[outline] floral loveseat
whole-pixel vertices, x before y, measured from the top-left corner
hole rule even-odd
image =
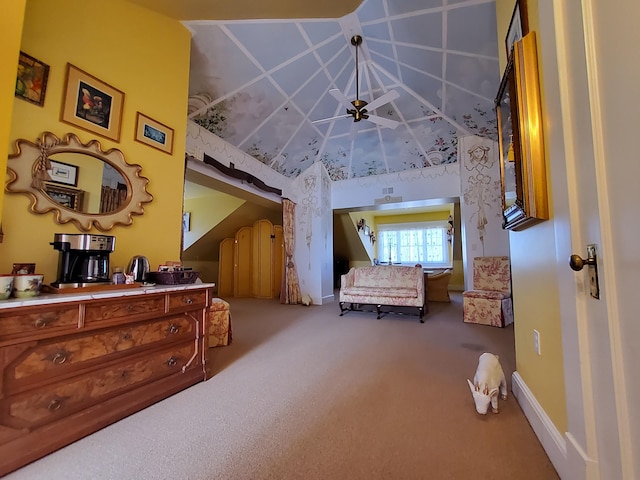
[[[346,311],[359,309],[360,305],[374,305],[378,314],[377,319],[381,318],[382,311],[381,307],[385,306],[398,307],[416,307],[420,318],[420,322],[424,323],[424,316],[426,304],[424,284],[424,274],[422,266],[418,265],[414,267],[402,266],[382,266],[352,267],[349,272],[341,276],[341,285],[339,297],[341,317]],[[344,306],[349,303],[348,309]]]

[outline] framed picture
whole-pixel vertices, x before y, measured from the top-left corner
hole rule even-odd
[[[542,119],[535,36],[535,32],[531,32],[514,44],[514,53],[509,59],[495,102],[498,129],[503,211],[503,228],[518,231],[549,218],[548,209],[545,154],[542,132]]]
[[[61,117],[61,121],[112,140],[119,142],[121,127],[124,98],[124,93],[71,64],[67,64],[67,73]]]
[[[13,265],[12,274],[34,274],[35,272],[36,267],[36,263],[14,263]]]
[[[43,106],[49,72],[49,66],[29,55],[21,51],[19,56],[15,92],[15,96],[39,106]]]
[[[190,212],[184,212],[183,215],[183,231],[187,232],[190,231]]]
[[[174,130],[167,126],[139,112],[137,114],[135,140],[160,150],[172,155]]]
[[[53,201],[66,208],[77,211],[82,211],[84,191],[82,190],[64,187],[57,185],[46,183],[44,189],[45,192]]]
[[[78,172],[79,168],[78,166],[69,164],[62,162],[50,160],[51,170],[48,170],[50,181],[61,184],[70,185],[76,187],[78,182]]]
[[[514,8],[505,40],[507,59],[510,56],[514,43],[522,38],[529,33],[528,22],[528,16],[526,0],[516,0]]]

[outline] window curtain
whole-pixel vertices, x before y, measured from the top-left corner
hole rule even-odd
[[[285,262],[280,299],[280,303],[285,304],[301,304],[301,296],[297,272],[294,262],[295,240],[295,203],[290,200],[285,198],[282,202],[283,218],[283,232],[285,255]]]

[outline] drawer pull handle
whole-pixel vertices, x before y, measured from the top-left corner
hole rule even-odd
[[[132,336],[130,332],[128,332],[124,334],[122,338],[124,339],[122,340],[129,340],[133,337]]]
[[[177,359],[173,356],[169,358],[167,362],[167,365],[172,367],[176,365],[177,365]]]
[[[129,304],[126,308],[128,312],[131,312],[133,309],[134,308],[133,305]]]
[[[189,304],[189,305],[193,303],[193,299],[189,297],[183,299],[184,303]]]
[[[177,325],[173,324],[171,324],[169,328],[169,333],[174,334],[178,333],[180,329]]]
[[[57,365],[61,365],[65,363],[67,359],[67,356],[64,354],[60,353],[56,353],[52,359],[52,362]]]
[[[47,407],[49,411],[55,411],[59,410],[62,406],[63,405],[63,401],[59,399],[54,399],[49,403]]]
[[[35,322],[34,324],[36,328],[43,328],[47,326],[47,320],[43,318],[38,318]]]

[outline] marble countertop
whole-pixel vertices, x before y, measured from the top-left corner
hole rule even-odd
[[[69,293],[43,293],[35,297],[27,298],[10,298],[6,300],[0,300],[0,309],[5,309],[26,306],[30,306],[96,299],[102,299],[127,296],[143,295],[153,293],[160,293],[181,291],[199,288],[211,288],[215,286],[215,283],[195,283],[193,284],[167,285],[143,285],[139,287],[114,289],[97,290],[89,292],[75,292],[71,288]]]

